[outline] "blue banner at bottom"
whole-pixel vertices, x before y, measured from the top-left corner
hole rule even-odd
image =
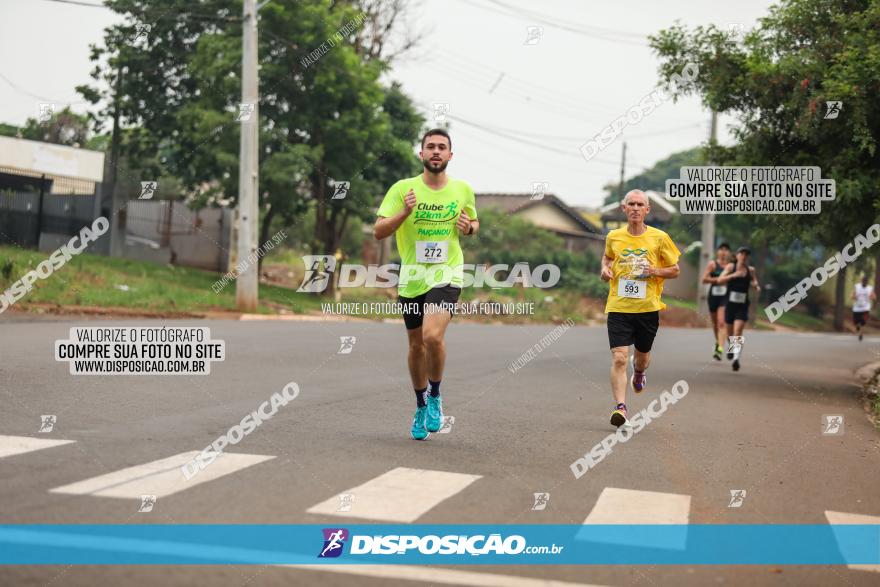
[[[705,565],[829,565],[880,564],[880,525],[373,525],[73,525],[0,525],[0,564],[30,565],[57,564],[121,565],[260,564],[473,564],[608,565],[622,564]]]

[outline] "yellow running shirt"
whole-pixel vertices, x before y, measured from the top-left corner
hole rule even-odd
[[[397,246],[401,261],[398,292],[401,297],[414,298],[440,285],[450,285],[461,288],[463,283],[463,259],[456,222],[463,209],[473,221],[477,218],[474,192],[466,182],[451,178],[441,190],[434,190],[428,187],[420,175],[398,181],[389,189],[377,213],[380,217],[392,217],[404,209],[404,198],[409,190],[413,188],[418,204],[395,233]]]
[[[627,226],[609,231],[606,237],[605,256],[613,259],[611,267],[613,275],[604,312],[640,313],[662,310],[667,306],[660,300],[663,287],[663,279],[655,276],[645,278],[641,277],[643,267],[665,268],[677,263],[681,254],[667,233],[649,226],[641,236],[630,235]]]

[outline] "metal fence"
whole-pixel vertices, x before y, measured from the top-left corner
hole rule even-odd
[[[125,257],[147,260],[166,260],[170,263],[225,272],[229,263],[230,229],[232,221],[232,211],[228,209],[216,209],[212,208],[195,211],[190,209],[185,203],[167,200],[151,201],[129,201],[124,211],[125,239]]]
[[[56,235],[71,236],[78,233],[83,227],[91,224],[95,217],[95,195],[56,195],[42,192],[2,191],[0,195],[0,243],[18,246],[24,248],[38,248],[41,234],[48,233]]]

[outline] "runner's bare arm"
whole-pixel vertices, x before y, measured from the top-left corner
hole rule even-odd
[[[746,273],[742,272],[734,272],[735,267],[735,263],[729,263],[725,268],[722,273],[717,279],[717,284],[722,284],[726,283],[735,278],[743,276]]]
[[[710,261],[707,265],[704,271],[702,278],[702,283],[716,284],[718,280],[714,277],[710,277],[710,273],[715,269],[716,261]]]
[[[417,203],[414,191],[410,188],[404,199],[404,208],[396,215],[389,217],[379,217],[374,226],[374,236],[377,240],[381,240],[393,234],[403,223],[411,213]]]
[[[752,276],[752,280],[751,285],[755,288],[756,292],[760,292],[761,288],[758,281],[756,272],[755,267],[751,266],[750,267],[750,268]]]
[[[610,281],[613,277],[613,273],[611,269],[612,264],[614,259],[603,254],[600,276],[603,281]]]
[[[456,222],[457,229],[463,234],[468,236],[475,235],[479,228],[479,220],[475,219],[470,219],[466,212],[463,209]]]
[[[664,279],[674,279],[678,277],[680,273],[680,268],[677,263],[671,266],[660,268],[650,267],[646,268],[643,275],[648,276],[655,276]]]

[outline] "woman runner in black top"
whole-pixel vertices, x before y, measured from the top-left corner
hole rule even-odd
[[[727,356],[728,360],[733,359],[732,369],[737,372],[741,366],[739,360],[743,343],[743,331],[748,318],[749,300],[748,296],[749,286],[754,286],[757,294],[760,290],[754,266],[749,266],[750,250],[746,247],[740,247],[736,254],[736,263],[728,264],[723,273],[716,279],[720,283],[728,285],[727,300],[725,311],[725,322],[727,327],[728,341],[728,347]]]
[[[720,361],[722,356],[725,333],[725,308],[727,300],[727,285],[721,284],[717,280],[730,260],[730,246],[726,243],[721,243],[716,251],[716,259],[708,263],[703,275],[702,283],[709,284],[709,291],[707,296],[710,320],[712,324],[714,339],[714,359]]]

